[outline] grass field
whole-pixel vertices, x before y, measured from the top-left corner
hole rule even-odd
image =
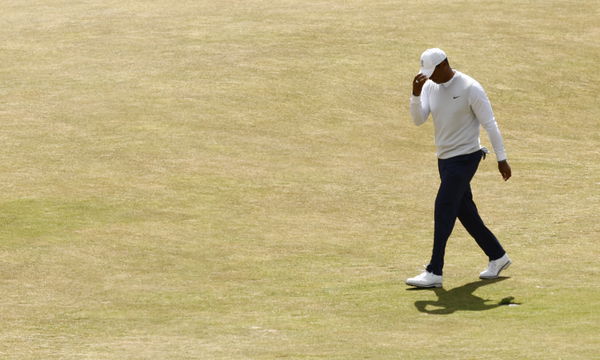
[[[0,359],[333,359],[600,359],[600,238],[600,108],[600,30],[598,1],[516,0],[467,1],[389,0],[258,1],[26,0],[0,2],[0,143]],[[448,243],[443,290],[408,290],[403,279],[417,274],[429,258],[433,227],[433,202],[438,183],[432,125],[413,126],[408,110],[411,81],[419,68],[418,55],[428,47],[443,47],[453,67],[478,79],[489,93],[507,148],[514,178],[503,183],[492,156],[483,162],[472,184],[480,212],[515,261],[503,280],[482,283],[476,278],[488,261],[460,225]]]

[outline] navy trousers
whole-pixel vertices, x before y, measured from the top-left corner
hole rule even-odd
[[[484,224],[473,201],[470,183],[484,154],[481,150],[471,154],[463,155],[447,159],[438,159],[438,165],[441,181],[435,202],[434,227],[434,241],[431,260],[426,270],[440,276],[444,265],[444,258],[447,241],[454,227],[457,217],[468,232],[488,257],[490,261],[502,257],[505,252],[498,240],[490,230]]]

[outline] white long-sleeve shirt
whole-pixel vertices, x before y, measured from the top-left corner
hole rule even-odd
[[[507,159],[501,134],[495,119],[490,102],[483,88],[477,81],[465,74],[457,71],[449,82],[438,84],[428,80],[424,85],[420,96],[411,96],[410,103],[410,113],[416,126],[423,125],[431,112],[435,130],[435,142],[438,158],[443,159],[472,153],[481,149],[480,138],[480,125],[486,130],[498,161]]]

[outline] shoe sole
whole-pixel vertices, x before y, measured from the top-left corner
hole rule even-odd
[[[499,269],[498,273],[494,276],[490,276],[488,277],[484,276],[480,276],[480,279],[494,279],[498,278],[501,272],[502,271],[508,268],[512,263],[513,262],[509,260],[503,267]]]
[[[442,286],[442,284],[441,283],[437,283],[428,285],[424,285],[418,284],[420,285],[414,284],[413,284],[406,282],[407,285],[416,287],[421,288],[441,288]]]

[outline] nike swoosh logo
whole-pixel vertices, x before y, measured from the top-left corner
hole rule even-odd
[[[461,96],[453,96],[453,99],[456,99],[460,97]]]

